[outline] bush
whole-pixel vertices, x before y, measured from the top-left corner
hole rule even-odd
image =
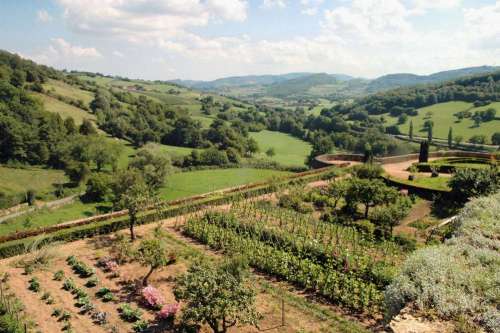
[[[33,277],[33,278],[29,280],[29,285],[28,289],[34,292],[39,292],[40,290],[40,284],[39,280],[35,277]]]
[[[65,276],[63,271],[62,270],[58,270],[58,271],[54,273],[53,279],[56,281],[62,281],[62,280],[64,277]]]
[[[454,199],[459,202],[465,202],[472,198],[491,194],[500,189],[500,174],[497,168],[492,168],[488,169],[481,169],[477,170],[469,169],[458,169],[449,182],[449,186],[451,187],[452,191],[451,191]]]
[[[368,235],[373,235],[373,234],[375,231],[375,225],[368,220],[362,220],[354,222],[354,225],[358,231],[359,231]]]
[[[92,277],[87,281],[85,285],[87,288],[91,288],[95,287],[99,283],[99,279],[95,276]]]
[[[138,321],[142,319],[142,313],[139,309],[131,307],[129,304],[122,303],[119,307],[120,317],[124,320],[130,322],[134,322]]]
[[[423,248],[413,253],[405,262],[401,268],[401,272],[387,289],[385,295],[385,300],[390,317],[396,315],[406,304],[413,303],[420,311],[432,310],[440,317],[444,319],[453,319],[466,318],[469,323],[475,322],[489,332],[496,332],[492,327],[497,327],[500,320],[500,313],[498,306],[498,276],[500,269],[500,241],[498,237],[500,230],[498,219],[500,215],[500,193],[491,196],[474,200],[467,204],[459,215],[453,237],[441,245]]]
[[[378,164],[360,164],[362,165],[357,165],[352,168],[352,173],[357,177],[363,179],[371,179],[380,178],[383,173],[383,171],[382,167]]]
[[[159,309],[165,303],[165,299],[164,298],[160,291],[155,288],[151,286],[146,286],[148,287],[143,288],[141,292],[143,298],[146,305],[154,309]]]

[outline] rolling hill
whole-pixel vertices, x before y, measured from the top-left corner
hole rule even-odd
[[[175,80],[171,83],[205,91],[211,91],[244,99],[262,100],[269,97],[283,99],[321,98],[338,99],[357,97],[397,88],[428,84],[435,84],[467,76],[482,74],[499,70],[500,67],[490,66],[478,66],[438,72],[428,75],[419,75],[408,73],[398,73],[385,75],[371,80],[358,78],[343,74],[311,73],[293,73],[278,75],[259,75],[239,76],[223,78],[211,81],[203,81]]]

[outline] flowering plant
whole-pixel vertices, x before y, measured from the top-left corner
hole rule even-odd
[[[165,301],[159,290],[151,286],[148,286],[142,289],[142,295],[146,304],[150,307],[153,308],[160,308],[165,302]]]
[[[179,303],[175,303],[171,304],[168,304],[164,305],[158,313],[157,316],[159,319],[163,319],[163,320],[167,319],[171,319],[175,316],[178,311],[180,306]]]

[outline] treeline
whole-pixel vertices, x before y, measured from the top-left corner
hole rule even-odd
[[[91,108],[97,117],[99,127],[113,136],[128,140],[139,148],[148,142],[155,142],[170,145],[195,148],[213,148],[226,151],[229,158],[237,159],[242,156],[248,156],[256,152],[258,148],[256,142],[248,136],[248,129],[237,120],[226,122],[222,120],[215,120],[208,129],[203,129],[200,122],[169,106],[158,103],[144,96],[135,96],[129,92],[101,89],[97,89],[95,98],[91,104]]]
[[[483,106],[495,101],[500,101],[500,72],[486,74],[464,78],[436,85],[429,85],[406,88],[395,89],[387,92],[375,94],[362,98],[351,104],[340,104],[332,108],[335,112],[346,115],[362,114],[366,115],[379,115],[389,113],[393,116],[399,116],[402,114],[415,115],[415,109],[440,103],[451,101],[461,101],[474,103],[477,106]]]

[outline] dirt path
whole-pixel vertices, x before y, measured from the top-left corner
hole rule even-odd
[[[391,176],[394,177],[406,180],[411,173],[406,170],[414,163],[419,162],[416,158],[415,160],[406,161],[397,163],[383,164],[382,166],[385,172]],[[431,173],[418,172],[419,175],[431,177]],[[451,174],[445,174],[443,173],[439,176],[447,177],[451,177]],[[429,158],[429,162],[430,161],[436,160],[440,158]]]

